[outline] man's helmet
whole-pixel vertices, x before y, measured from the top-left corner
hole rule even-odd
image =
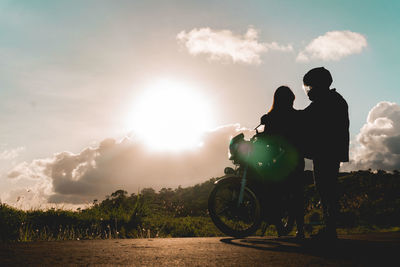
[[[304,75],[303,80],[303,84],[308,87],[329,88],[333,81],[332,77],[329,71],[323,67],[320,67],[312,69]]]

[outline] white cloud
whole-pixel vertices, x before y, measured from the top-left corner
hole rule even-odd
[[[4,150],[0,152],[0,160],[11,160],[17,158],[20,154],[21,152],[25,150],[25,148],[23,147],[19,147],[14,149],[8,150]]]
[[[125,139],[120,142],[108,138],[95,147],[88,147],[78,154],[67,152],[56,153],[52,158],[35,160],[30,163],[21,163],[8,173],[8,177],[17,181],[22,180],[23,188],[16,190],[1,198],[5,203],[37,207],[44,206],[44,202],[78,204],[90,203],[95,199],[101,199],[119,189],[123,189],[135,193],[142,188],[151,186],[156,189],[167,187],[187,186],[202,182],[214,177],[222,176],[224,167],[231,165],[227,153],[230,138],[240,132],[250,133],[250,131],[239,127],[239,125],[228,125],[206,133],[203,139],[203,145],[196,150],[173,154],[149,151],[134,140]],[[31,184],[27,193],[27,184]],[[25,199],[28,203],[22,204]]]
[[[38,159],[31,162],[23,162],[15,166],[8,172],[7,176],[10,180],[13,189],[0,196],[2,201],[22,209],[41,208],[47,208],[47,198],[51,195],[52,191],[51,179],[44,172],[47,166],[54,161],[51,159]]]
[[[362,53],[361,52],[367,45],[367,41],[365,36],[359,33],[348,31],[332,31],[324,34],[311,41],[306,47],[306,48],[299,53],[296,60],[302,62],[306,62],[311,60],[316,59],[327,61],[336,61],[341,59],[352,54]]]
[[[258,41],[258,33],[254,28],[249,27],[245,35],[235,35],[231,30],[215,30],[208,28],[193,29],[189,32],[182,31],[177,36],[178,41],[185,45],[190,54],[196,55],[201,54],[207,54],[211,60],[223,60],[230,59],[234,62],[240,62],[248,64],[260,64],[261,60],[260,55],[270,50],[287,51],[293,51],[293,47],[291,45],[283,46],[275,42],[269,43],[263,43]]]
[[[54,161],[51,159],[37,159],[29,163],[27,162],[23,162],[14,167],[11,171],[9,171],[7,176],[10,178],[14,178],[18,177],[21,178],[38,179],[42,178],[42,175],[41,175],[44,171],[47,165],[52,163]]]
[[[345,169],[351,170],[366,169],[371,169],[375,170],[379,169],[388,170],[400,169],[400,105],[390,102],[381,102],[372,108],[368,115],[366,125],[365,123],[357,137],[357,142],[354,148],[351,152],[351,160],[349,164],[345,164]]]

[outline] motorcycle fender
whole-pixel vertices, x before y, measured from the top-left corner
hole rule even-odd
[[[213,183],[216,184],[217,184],[223,181],[231,180],[234,181],[239,181],[243,178],[242,177],[234,174],[227,174],[229,175],[225,175],[221,177]]]
[[[221,177],[216,181],[213,183],[216,185],[223,182],[232,182],[241,183],[242,179],[242,177],[238,175],[234,174],[229,174]],[[248,180],[246,184],[246,187],[250,188],[253,192],[258,192],[258,188],[257,185]]]

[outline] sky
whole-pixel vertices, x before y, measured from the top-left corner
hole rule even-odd
[[[400,7],[399,1],[121,1],[0,1],[0,123],[0,201],[23,208],[45,206],[49,203],[61,205],[77,205],[101,198],[120,188],[133,192],[148,186],[163,187],[187,186],[221,175],[224,167],[230,164],[227,158],[227,146],[230,137],[242,131],[247,133],[259,123],[259,118],[270,109],[274,90],[281,85],[288,85],[296,95],[295,107],[302,110],[310,103],[302,88],[302,76],[312,68],[322,66],[331,71],[334,81],[332,85],[348,101],[350,114],[351,162],[342,166],[342,170],[373,169],[400,170],[400,100],[397,79],[400,68],[400,54],[396,48],[400,40],[398,11]]]

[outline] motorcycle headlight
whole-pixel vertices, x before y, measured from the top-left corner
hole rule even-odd
[[[233,160],[237,153],[238,144],[236,143],[234,143],[229,146],[228,154],[229,160]]]
[[[243,133],[242,133],[232,138],[229,144],[228,154],[229,160],[234,160],[237,155],[238,151],[239,144],[243,141],[244,137]]]

